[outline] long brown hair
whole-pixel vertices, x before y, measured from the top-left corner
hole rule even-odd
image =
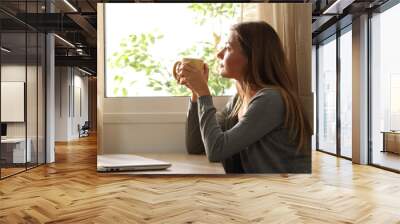
[[[280,38],[272,27],[266,22],[261,21],[259,22],[245,22],[236,24],[232,27],[232,31],[236,34],[242,50],[247,59],[247,67],[243,79],[244,88],[242,92],[247,93],[251,90],[262,88],[269,88],[279,90],[285,105],[285,114],[284,127],[288,128],[292,140],[297,143],[297,149],[302,151],[309,148],[311,129],[302,107],[292,79],[290,79],[287,59]],[[230,117],[237,116],[239,110],[243,103],[244,95],[239,95]]]

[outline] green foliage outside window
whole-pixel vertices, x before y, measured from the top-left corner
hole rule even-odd
[[[108,65],[112,68],[124,69],[128,68],[147,76],[147,86],[154,91],[165,91],[174,96],[188,96],[192,93],[185,86],[179,85],[173,77],[171,68],[167,68],[165,64],[152,58],[148,50],[159,40],[164,36],[156,31],[151,33],[131,34],[128,38],[124,38],[120,43],[120,47],[118,51],[113,53],[111,57],[108,61]],[[227,89],[231,88],[233,84],[231,80],[222,77],[217,73],[219,63],[216,57],[222,37],[226,37],[227,34],[212,32],[212,42],[207,41],[196,43],[191,47],[179,53],[176,58],[188,57],[192,56],[196,52],[201,52],[201,57],[208,65],[210,69],[209,80],[209,86],[212,95],[223,95]],[[195,23],[201,26],[208,22],[217,22],[221,24],[223,19],[235,18],[238,11],[238,4],[228,3],[192,3],[187,7],[196,14],[196,19]],[[134,81],[127,81],[123,74],[113,74],[114,89],[113,90],[114,96],[128,96],[128,88],[133,88],[136,82]],[[227,28],[223,30],[226,32]]]

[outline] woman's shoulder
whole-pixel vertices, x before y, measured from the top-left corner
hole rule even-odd
[[[252,111],[252,114],[256,114],[259,118],[263,118],[269,120],[279,120],[283,119],[283,115],[285,110],[285,104],[282,97],[281,91],[278,89],[265,88],[257,92],[249,103],[248,108],[248,112]]]
[[[269,94],[276,95],[280,96],[281,92],[281,90],[279,88],[275,87],[266,87],[261,89],[256,93],[261,94]]]
[[[260,89],[253,97],[249,103],[253,103],[257,102],[261,103],[263,102],[270,103],[271,101],[275,101],[278,103],[282,103],[283,101],[281,92],[282,91],[277,88],[271,87],[265,87],[267,88]]]

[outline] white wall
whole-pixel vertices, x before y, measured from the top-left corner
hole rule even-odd
[[[9,64],[7,65],[2,65],[1,68],[1,81],[12,81],[25,82],[26,84],[26,68],[28,72],[28,74],[32,74],[33,70],[36,69],[32,66],[25,67],[25,63],[24,65],[13,64]],[[7,136],[10,137],[25,137],[25,122],[10,122],[12,123],[7,123]],[[8,108],[1,108],[1,110],[5,110]],[[35,70],[35,74],[36,74],[36,70]]]
[[[81,127],[83,125],[85,121],[88,121],[88,78],[87,76],[83,77],[82,73],[78,72],[80,71],[74,70],[74,83],[73,81],[74,90],[72,98],[75,100],[72,104],[75,106],[72,109],[71,132],[72,138],[77,138],[79,137],[78,128],[77,129],[78,123]]]
[[[55,141],[68,141],[68,123],[69,111],[68,113],[69,106],[68,99],[69,101],[68,88],[70,82],[68,74],[68,67],[56,67],[55,70]]]
[[[55,121],[56,125],[55,132],[55,141],[67,141],[79,138],[78,128],[78,124],[83,125],[88,119],[88,78],[83,76],[83,73],[74,68],[68,67],[56,67],[55,87]],[[80,114],[80,105],[82,111]]]
[[[185,126],[189,97],[137,97],[135,98],[104,98],[103,131],[103,153],[124,153],[147,152],[157,152],[161,153],[170,152],[186,152],[185,141]],[[214,103],[219,111],[225,106],[229,97],[214,97]]]
[[[25,82],[25,77],[26,73],[25,69],[26,69],[25,65],[16,65],[11,64],[7,65],[2,65],[1,68],[1,81],[20,81]],[[28,66],[28,75],[30,73],[29,71],[33,69],[33,67],[32,66]]]

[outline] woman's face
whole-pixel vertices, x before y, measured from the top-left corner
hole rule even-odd
[[[245,66],[247,66],[247,59],[242,50],[236,34],[231,31],[227,42],[225,46],[222,50],[217,53],[217,58],[221,60],[219,68],[220,69],[220,73],[223,77],[228,78],[232,78],[238,80],[240,80],[245,70]]]

